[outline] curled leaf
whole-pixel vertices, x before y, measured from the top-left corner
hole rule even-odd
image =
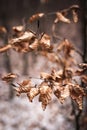
[[[2,79],[3,81],[10,82],[17,77],[17,75],[13,73],[10,73],[2,77]]]
[[[66,23],[70,23],[70,20],[64,16],[61,12],[57,12],[56,14],[57,18],[55,19],[54,23],[56,23],[60,21]]]
[[[53,48],[50,42],[50,40],[51,40],[49,35],[45,34],[44,34],[39,41],[39,50],[46,51],[51,51]]]
[[[48,85],[46,82],[44,82],[40,84],[39,91],[40,92],[39,101],[42,102],[42,109],[45,110],[47,105],[48,105],[51,100],[52,90]]]
[[[39,93],[39,89],[37,88],[32,87],[28,93],[27,94],[28,99],[29,97],[30,102],[32,102],[33,98],[37,96]]]
[[[76,10],[72,10],[73,18],[73,20],[76,24],[78,21],[78,16]]]
[[[38,13],[33,15],[29,18],[29,21],[32,22],[44,16],[44,13]]]

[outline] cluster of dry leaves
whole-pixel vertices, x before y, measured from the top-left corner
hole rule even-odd
[[[14,49],[15,51],[22,52],[30,52],[34,50],[45,50],[50,51],[52,50],[52,46],[50,44],[50,37],[46,34],[43,33],[38,36],[37,35],[36,33],[30,30],[25,30],[24,26],[16,26],[12,28],[12,29],[14,33],[12,38],[8,39],[8,44],[6,46],[2,47],[0,47],[0,53],[4,52],[10,49]],[[50,15],[56,15],[56,17],[52,26],[53,36],[55,31],[56,25],[59,22],[63,22],[69,24],[71,22],[70,18],[67,18],[67,16],[71,11],[73,19],[73,20],[75,23],[78,22],[78,17],[77,12],[79,8],[79,6],[77,5],[72,5],[74,6],[70,6],[68,9],[64,9],[64,10],[52,13],[44,14],[46,13],[39,13],[34,15],[29,18],[29,21],[30,23],[40,18]],[[0,27],[0,33],[5,33],[7,32],[5,28],[4,27]]]
[[[42,104],[43,111],[50,102],[52,100],[53,94],[57,97],[60,102],[63,103],[66,98],[71,97],[78,105],[79,109],[82,109],[82,105],[83,97],[87,95],[86,93],[87,81],[87,64],[82,63],[78,65],[74,57],[74,53],[77,51],[73,45],[74,44],[70,43],[68,39],[63,39],[60,44],[55,45],[57,46],[51,44],[51,40],[50,36],[44,33],[43,33],[38,36],[37,35],[36,33],[30,30],[26,31],[25,30],[23,26],[17,26],[12,28],[14,32],[14,37],[8,40],[8,44],[6,46],[2,47],[0,47],[0,51],[1,53],[6,51],[11,48],[18,52],[24,52],[22,53],[34,51],[39,53],[39,55],[43,55],[44,56],[53,63],[55,63],[62,68],[59,69],[58,66],[55,70],[55,68],[52,69],[50,73],[41,72],[40,77],[41,80],[42,78],[42,82],[38,85],[32,83],[31,79],[27,80],[22,81],[24,82],[18,83],[17,82],[18,86],[12,83],[15,78],[17,78],[17,75],[11,73],[7,75],[2,77],[2,81],[3,80],[7,82],[11,82],[14,87],[14,88],[16,91],[18,96],[22,95],[20,94],[22,93],[26,93],[27,97],[29,98],[30,102],[38,95],[39,96],[39,100]],[[68,23],[70,23],[70,19],[66,18],[66,14],[67,15],[69,11],[71,11],[73,15],[73,18],[74,22],[78,22],[77,11],[80,8],[76,5],[74,5],[66,9],[55,13],[56,15],[56,19],[54,20],[54,24],[59,22],[60,21]],[[34,15],[30,18],[30,22],[34,22],[33,21],[46,15],[47,14],[41,13]],[[81,81],[84,85],[84,89],[81,85]],[[80,78],[79,79],[79,83],[76,79],[78,79],[76,77]],[[1,28],[3,29],[1,30],[6,32],[5,29]]]
[[[34,50],[48,50],[46,51],[51,50],[52,46],[50,44],[50,37],[46,34],[41,34],[40,38],[38,38],[35,36],[37,35],[30,31],[24,31],[26,32],[21,32],[23,33],[19,36],[15,38],[9,39],[8,43],[10,43],[3,47],[0,47],[0,51],[1,53],[6,51],[11,48],[18,52],[30,52]],[[15,27],[15,28],[18,32],[18,29],[20,29],[20,27]]]
[[[25,80],[21,83],[18,83],[18,88],[17,86],[13,84],[15,86],[14,89],[16,90],[17,94],[17,96],[19,96],[23,93],[26,93],[27,97],[28,97],[30,102],[38,95],[39,95],[39,100],[42,104],[42,107],[44,111],[46,107],[50,102],[52,100],[53,94],[57,97],[60,102],[62,103],[64,102],[66,98],[71,97],[78,105],[80,110],[81,108],[82,110],[82,106],[83,96],[85,96],[87,95],[85,89],[87,87],[87,74],[86,76],[85,71],[87,71],[87,64],[82,63],[82,64],[78,65],[81,67],[74,72],[74,69],[69,68],[65,68],[57,71],[54,69],[52,70],[50,74],[43,72],[41,72],[40,77],[42,80],[42,82],[38,85],[33,85],[33,84],[29,78],[29,80]],[[3,77],[2,76],[2,80],[7,81],[7,82],[12,80],[17,77],[16,76],[15,74],[9,74]],[[84,89],[73,77],[75,76],[79,76],[81,80],[85,85],[86,86]]]
[[[16,83],[19,85],[17,86],[13,84],[18,96],[20,96],[21,93],[26,93],[26,94],[29,99],[31,103],[33,99],[33,98],[39,95],[39,100],[42,104],[42,107],[44,111],[46,107],[50,102],[52,100],[53,94],[57,97],[60,102],[63,103],[66,98],[70,97],[78,104],[79,108],[79,109],[83,109],[82,108],[83,97],[86,96],[87,78],[87,73],[86,75],[87,69],[87,64],[82,63],[80,64],[79,65],[77,69],[76,69],[71,65],[77,66],[77,64],[75,60],[72,55],[73,52],[74,54],[75,49],[71,43],[66,39],[63,40],[56,48],[55,52],[50,52],[44,51],[40,52],[40,54],[44,54],[48,59],[52,61],[53,64],[54,62],[58,63],[56,64],[61,66],[61,69],[57,69],[57,70],[53,68],[50,73],[41,72],[40,77],[41,80],[42,78],[42,82],[38,85],[33,85],[33,82],[32,84],[31,79],[27,80],[25,80],[21,83]],[[17,75],[11,73],[7,75],[3,77],[2,76],[2,80],[9,82],[12,82],[14,78],[17,78]],[[85,87],[84,89],[80,84],[82,84],[81,83],[82,82],[84,83]],[[79,78],[81,82],[78,82],[76,79],[77,77]],[[53,58],[52,56],[53,54]]]

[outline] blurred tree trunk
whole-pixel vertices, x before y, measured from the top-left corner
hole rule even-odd
[[[23,8],[27,5],[25,4],[29,4],[30,8],[31,6],[31,11],[32,13],[34,8],[34,11],[36,10],[36,13],[40,5],[40,1],[38,0],[34,1],[36,0],[29,0],[28,2],[28,0],[25,2],[22,0],[22,8]],[[29,75],[29,71],[28,73],[29,68],[29,64],[28,59],[29,61],[29,55],[25,53],[24,55],[23,53],[23,75]],[[35,59],[34,55],[32,54],[33,61]],[[21,1],[20,0],[20,2],[21,2]],[[29,14],[29,11],[28,12]],[[27,15],[27,14],[26,13],[26,15]],[[34,26],[35,26],[35,25],[34,24]],[[35,13],[35,12],[34,12],[34,13]]]
[[[87,63],[87,0],[81,0],[82,10],[82,20],[83,26],[82,24],[83,28],[83,52],[84,50],[83,55],[83,62]],[[83,110],[81,122],[83,123],[81,123],[82,125],[81,130],[84,130],[82,129],[87,130],[87,97],[85,97],[83,103]],[[84,87],[87,87],[85,86],[84,85],[83,83],[83,86]]]
[[[7,72],[8,73],[12,73],[12,71],[10,61],[11,60],[7,52],[5,53],[4,54],[4,65]],[[9,30],[9,27],[7,23],[8,23],[7,20],[7,18],[5,14],[3,14],[2,17],[2,23],[4,27],[6,27],[7,30]],[[14,92],[12,87],[10,83],[9,84],[9,99],[12,99],[14,96]],[[8,34],[5,34],[4,41],[4,45],[8,44]]]
[[[29,65],[28,59],[29,57],[28,53],[26,54],[27,53],[23,54],[23,75],[29,75],[28,71]]]

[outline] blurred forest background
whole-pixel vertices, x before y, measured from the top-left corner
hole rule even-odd
[[[66,100],[64,104],[61,105],[54,97],[53,102],[50,103],[44,113],[40,105],[36,99],[32,105],[24,95],[19,98],[15,96],[12,86],[7,84],[1,80],[0,81],[0,130],[86,130],[87,128],[87,104],[86,99],[84,99],[83,106],[83,110],[81,113],[74,105],[75,109],[72,113],[73,108],[72,103],[70,99]],[[53,22],[54,16],[49,16],[45,18],[40,19],[40,24],[39,31],[37,25],[37,21],[31,24],[26,25],[26,21],[28,20],[30,16],[39,12],[50,13],[48,12],[53,12],[67,8],[72,5],[76,4],[80,6],[79,17],[79,22],[75,24],[76,23],[64,24],[58,24],[58,25],[56,30],[59,36],[69,39],[82,54],[83,56],[77,54],[75,58],[77,59],[78,63],[83,62],[87,62],[87,31],[86,33],[87,25],[87,17],[86,13],[87,5],[87,1],[85,0],[13,0],[15,1],[9,0],[0,0],[0,26],[4,26],[7,30],[8,34],[4,34],[0,32],[0,46],[4,46],[7,42],[8,38],[12,36],[12,26],[23,25],[27,27],[25,28],[29,28],[34,31],[40,33],[44,32],[51,36],[51,39],[53,44],[61,42],[57,39],[53,39],[51,27]],[[18,81],[23,81],[21,80],[29,77],[27,76],[35,77],[39,77],[40,72],[45,72],[49,71],[52,67],[54,67],[52,63],[47,61],[44,57],[38,55],[38,56],[32,53],[22,54],[12,50],[9,50],[8,52],[0,54],[0,77],[5,74],[11,72],[15,73],[19,75],[19,77]],[[40,82],[40,81],[36,79],[31,79],[36,83]]]

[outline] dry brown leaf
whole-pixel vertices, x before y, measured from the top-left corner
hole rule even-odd
[[[21,88],[23,86],[27,86],[28,84],[31,85],[31,80],[25,80],[21,83],[20,84]]]
[[[30,90],[32,86],[31,80],[25,80],[21,83],[17,83],[19,84],[19,87],[14,87],[14,88],[16,91],[17,92],[17,96],[20,96],[21,93],[28,93]]]
[[[18,76],[17,75],[13,73],[10,73],[2,77],[2,80],[8,82],[14,81],[12,80],[14,79]]]
[[[29,18],[29,22],[32,22],[38,19],[43,17],[45,14],[43,13],[38,13],[33,15]]]
[[[56,82],[54,82],[53,91],[54,91],[54,95],[58,98],[61,103],[63,103],[66,98],[70,96],[78,105],[80,110],[81,109],[82,109],[83,96],[85,96],[85,92],[84,91],[79,85],[75,85],[67,82],[67,84],[63,86],[60,86],[62,85]]]
[[[67,23],[70,23],[70,20],[64,16],[61,12],[57,12],[56,15],[57,17],[54,22],[55,23],[59,22],[59,21]]]
[[[29,45],[29,48],[32,50],[37,50],[38,46],[39,46],[38,41],[39,40],[35,38],[35,39],[32,44]]]
[[[0,33],[7,33],[7,31],[5,27],[1,26],[0,27]]]
[[[41,37],[40,43],[43,43],[49,46],[50,46],[50,36],[46,34],[43,34],[42,39]]]
[[[61,103],[63,103],[64,102],[66,98],[70,96],[69,88],[66,84],[66,86],[60,86],[62,85],[56,82],[54,82],[53,91],[54,91],[54,95],[58,98]]]
[[[52,80],[52,76],[50,74],[43,72],[41,72],[40,75],[41,79],[48,80]]]
[[[55,81],[60,82],[62,79],[62,72],[61,71],[57,71],[54,69],[52,69],[51,74],[45,73],[46,72],[41,72],[40,77],[46,81],[52,81],[50,82]]]
[[[73,18],[73,20],[76,24],[78,21],[78,15],[76,11],[77,10],[72,10]]]
[[[54,68],[51,73],[53,80],[59,83],[62,83],[61,86],[65,83],[66,85],[69,81],[70,83],[73,75],[73,70],[70,68],[63,68],[63,70],[61,69],[58,71],[57,72]]]
[[[40,94],[39,99],[40,102],[42,102],[42,109],[45,110],[47,105],[48,105],[51,100],[52,93],[52,89],[49,87],[47,82],[42,82],[40,85],[39,90]]]
[[[70,84],[69,86],[70,94],[71,98],[76,101],[77,105],[78,103],[79,109],[83,110],[82,109],[83,103],[82,105],[83,101],[83,96],[85,96],[85,93],[83,89],[78,85],[76,85]]]
[[[87,75],[82,75],[81,78],[82,82],[86,85],[87,85]]]
[[[22,36],[15,38],[13,38],[9,40],[9,44],[13,44],[23,42],[30,42],[32,39],[33,38],[37,37],[31,32],[25,31],[27,32],[24,32]]]
[[[12,27],[13,31],[19,33],[17,32],[22,32],[24,30],[24,26],[23,26],[19,25],[21,26],[16,26]]]
[[[50,39],[49,35],[45,34],[44,33],[40,40],[39,38],[37,39],[36,37],[34,40],[29,46],[29,48],[33,50],[44,51],[52,51],[53,48],[52,47],[50,44]]]
[[[35,87],[31,88],[29,92],[27,94],[28,99],[29,97],[30,102],[32,102],[33,98],[39,94],[39,89],[37,88],[33,88]]]
[[[61,70],[57,71],[54,69],[52,69],[51,73],[53,80],[58,81],[56,82],[61,82],[62,81],[62,77],[63,71]]]
[[[52,51],[53,48],[51,44],[50,45],[50,40],[51,40],[49,35],[45,34],[44,34],[39,41],[39,50],[47,51],[45,50],[50,51]]]

